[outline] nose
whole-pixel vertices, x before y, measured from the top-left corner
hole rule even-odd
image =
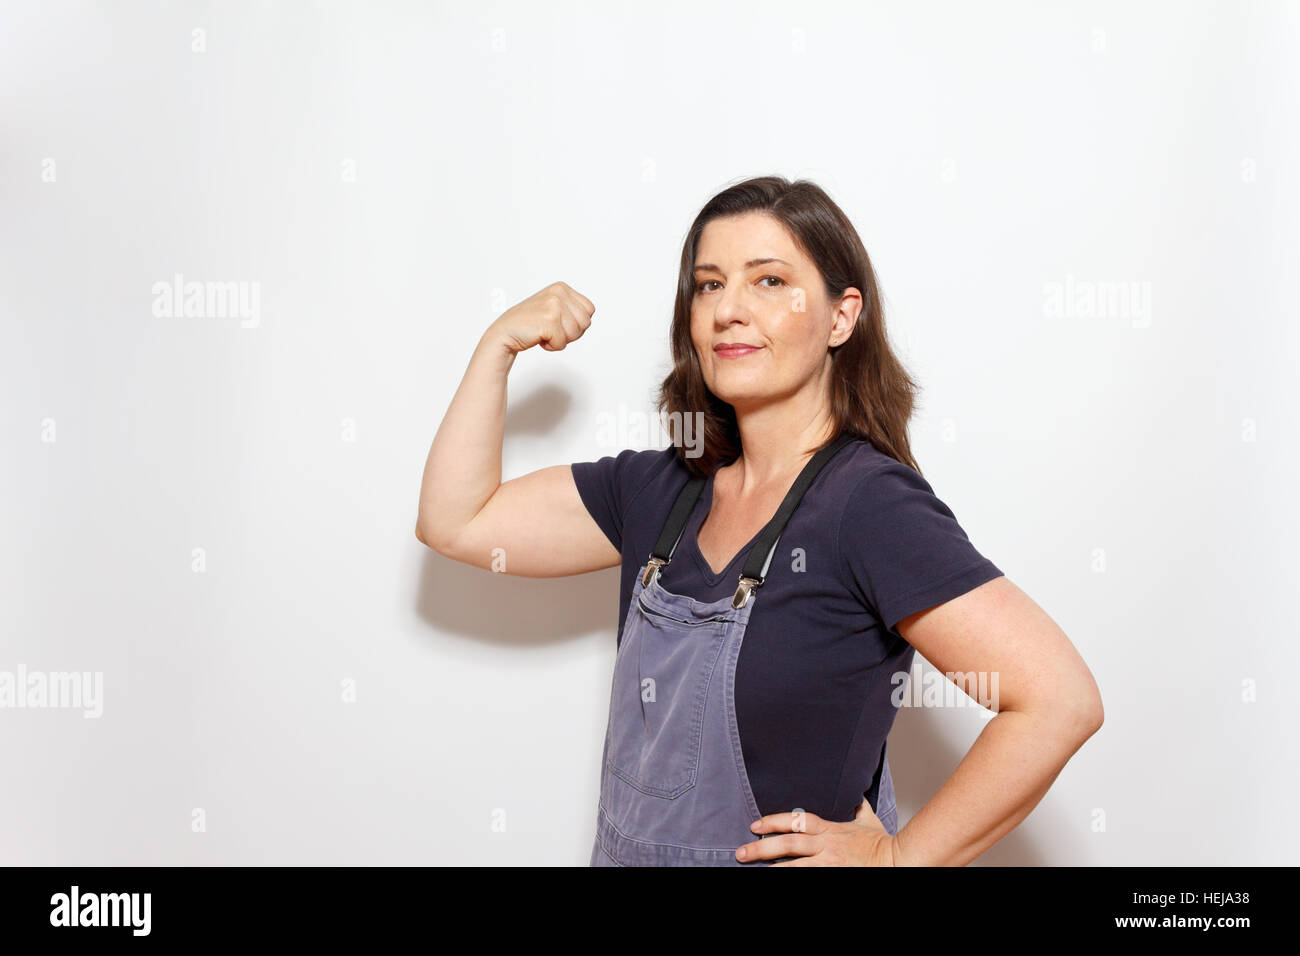
[[[716,325],[725,326],[738,322],[747,324],[750,319],[749,305],[744,300],[745,291],[743,283],[731,283],[715,299],[715,306],[714,317]]]

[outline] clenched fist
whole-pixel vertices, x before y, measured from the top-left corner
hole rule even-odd
[[[551,351],[561,350],[581,336],[590,325],[595,308],[592,302],[564,282],[555,282],[505,311],[491,326],[488,333],[496,338],[509,352],[518,353],[539,344],[544,349]]]

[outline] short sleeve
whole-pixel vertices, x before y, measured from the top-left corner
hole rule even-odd
[[[645,484],[649,476],[649,467],[665,453],[657,450],[645,451],[626,449],[617,454],[603,457],[597,460],[571,463],[571,471],[580,496],[587,510],[617,550],[622,551],[624,524],[628,505]]]
[[[1000,569],[974,547],[950,508],[935,495],[929,483],[911,467],[893,460],[864,476],[849,497],[839,530],[840,563],[850,588],[867,607],[872,608],[892,632],[900,620],[920,610],[939,605],[1003,574]]]

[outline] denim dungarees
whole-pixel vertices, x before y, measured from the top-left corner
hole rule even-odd
[[[734,694],[736,666],[745,631],[781,533],[816,474],[852,436],[845,434],[820,450],[805,467],[746,559],[735,596],[707,604],[666,590],[658,581],[658,570],[669,562],[706,480],[691,478],[677,497],[654,549],[637,575],[616,659],[604,749],[595,841],[590,860],[591,866],[769,866],[772,861],[739,862],[734,850],[758,838],[749,827],[760,816],[746,771],[737,726]],[[893,788],[883,750],[877,805],[886,811],[880,820],[890,834],[898,830]]]

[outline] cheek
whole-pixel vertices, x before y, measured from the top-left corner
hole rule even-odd
[[[784,362],[788,363],[791,368],[809,371],[816,369],[825,357],[826,351],[819,336],[823,334],[822,326],[806,313],[791,313],[769,327],[772,343]]]
[[[690,334],[692,342],[698,347],[708,342],[711,335],[711,328],[709,320],[701,314],[697,312],[693,312],[691,317],[690,326]]]

